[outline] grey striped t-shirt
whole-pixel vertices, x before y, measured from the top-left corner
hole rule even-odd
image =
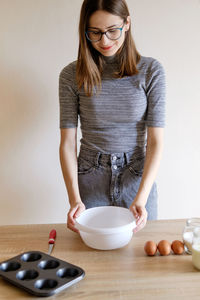
[[[142,56],[137,66],[139,74],[122,78],[113,78],[113,72],[117,70],[118,65],[115,57],[105,57],[105,64],[102,76],[102,89],[99,95],[94,94],[91,98],[86,96],[83,89],[78,90],[75,78],[76,65],[76,61],[72,62],[61,71],[59,81],[60,119],[60,128],[73,128],[78,126],[78,117],[80,117],[80,124],[82,135],[81,144],[89,148],[106,153],[115,153],[131,151],[139,147],[143,153],[146,143],[146,132],[147,126],[154,127],[164,127],[165,119],[165,74],[162,66],[157,60],[150,57]]]

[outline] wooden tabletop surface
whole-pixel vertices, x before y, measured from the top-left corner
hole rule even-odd
[[[48,253],[48,236],[51,229],[55,228],[57,232],[56,244],[51,255],[71,263],[77,265],[85,270],[85,275],[84,279],[60,293],[50,297],[50,299],[97,300],[124,300],[128,299],[135,300],[141,300],[146,299],[150,300],[165,299],[169,300],[176,299],[200,299],[200,272],[193,267],[190,255],[185,254],[179,255],[160,256],[159,254],[153,257],[146,256],[144,252],[144,245],[147,240],[152,240],[158,243],[161,239],[166,239],[170,242],[176,239],[182,240],[182,231],[186,220],[160,220],[156,221],[149,221],[145,228],[141,231],[134,235],[130,243],[125,247],[120,249],[107,251],[95,250],[88,247],[83,243],[79,235],[67,229],[65,224],[0,226],[0,262],[11,258],[21,253],[32,250],[40,251]],[[38,299],[38,297],[33,296],[0,278],[0,300],[15,299]]]

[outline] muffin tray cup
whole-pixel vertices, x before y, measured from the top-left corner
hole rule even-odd
[[[64,261],[42,252],[38,251],[28,251],[30,252],[25,252],[8,260],[4,261],[0,263],[0,276],[14,285],[25,290],[30,293],[36,296],[50,296],[64,290],[65,289],[81,280],[85,275],[84,270],[77,266]]]

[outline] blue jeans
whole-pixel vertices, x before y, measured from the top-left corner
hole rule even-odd
[[[106,154],[88,149],[84,146],[81,147],[78,159],[78,180],[80,195],[83,203],[85,204],[86,208],[101,206],[117,206],[129,208],[133,201],[137,193],[141,179],[144,165],[145,153],[136,150],[124,153],[118,153]],[[146,207],[148,214],[148,220],[153,220],[157,219],[157,192],[156,183],[154,183],[148,197]]]

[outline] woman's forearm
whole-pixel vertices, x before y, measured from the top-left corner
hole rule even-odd
[[[63,132],[64,137],[63,137],[61,132],[61,141],[59,150],[61,167],[64,179],[68,194],[70,205],[73,205],[78,202],[81,202],[78,184],[77,165],[77,149],[76,138],[76,134],[71,134],[70,130]]]
[[[146,151],[146,155],[143,173],[139,189],[137,195],[137,199],[140,203],[142,205],[146,205],[147,200],[151,189],[156,177],[160,163],[161,158],[163,149],[163,128],[148,128],[147,147]]]

